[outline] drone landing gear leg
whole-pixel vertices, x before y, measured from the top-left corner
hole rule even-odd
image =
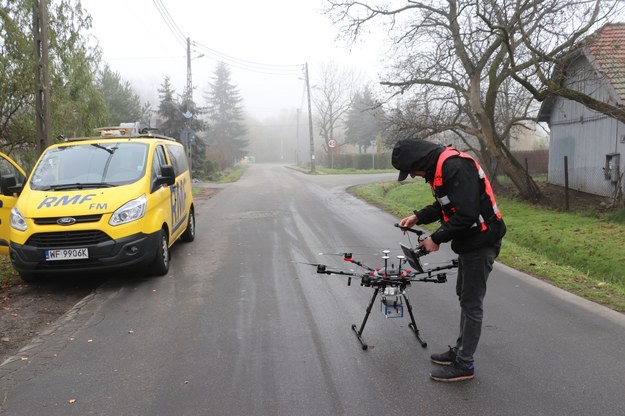
[[[366,314],[362,323],[358,331],[355,324],[352,325],[352,329],[355,333],[361,345],[363,350],[368,350],[368,345],[363,341],[362,334],[370,313],[376,297],[379,291],[379,287],[376,288],[368,306],[366,312]]]
[[[412,311],[412,307],[406,294],[404,292],[403,296],[411,319],[411,323],[409,323],[409,327],[414,333],[417,339],[422,347],[425,348],[427,347],[427,342],[424,342],[420,337],[419,330],[416,324],[414,316]]]

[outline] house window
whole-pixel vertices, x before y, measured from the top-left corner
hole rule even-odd
[[[604,176],[606,180],[609,180],[614,183],[618,182],[620,175],[620,153],[612,153],[606,155],[604,171]]]

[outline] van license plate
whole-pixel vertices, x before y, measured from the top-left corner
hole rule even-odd
[[[89,258],[88,252],[88,248],[75,248],[71,249],[46,250],[45,255],[46,261],[68,260],[77,259],[85,259]]]

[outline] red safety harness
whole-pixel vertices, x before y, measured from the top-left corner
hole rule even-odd
[[[448,221],[455,211],[448,196],[444,193],[442,169],[443,164],[449,157],[460,157],[474,161],[482,186],[482,194],[480,198],[480,213],[478,221],[471,228],[480,226],[480,231],[487,231],[489,222],[502,218],[501,214],[497,206],[490,182],[479,164],[474,158],[467,154],[452,148],[446,148],[439,157],[436,168],[434,179],[430,182],[434,195],[441,206],[444,222]]]

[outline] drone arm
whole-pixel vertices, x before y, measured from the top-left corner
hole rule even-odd
[[[446,277],[447,273],[437,273],[436,276],[432,276],[437,272],[452,269],[458,267],[458,259],[453,259],[450,264],[445,265],[433,268],[416,273],[411,277],[410,281],[432,282],[437,283],[443,283],[447,281]],[[417,277],[421,275],[423,277]]]
[[[374,271],[376,270],[372,268],[368,266],[367,266],[360,262],[352,259],[353,258],[349,258],[349,260],[346,257],[345,261],[349,261],[351,263],[355,264],[369,271]]]
[[[318,265],[317,266],[317,273],[321,274],[334,275],[343,275],[353,277],[361,277],[360,274],[350,271],[338,270],[328,269],[326,265],[320,264]]]
[[[347,271],[327,269],[325,265],[319,264],[317,266],[317,273],[321,274],[334,275],[343,275],[348,276],[348,281],[347,285],[351,287],[351,283],[352,277],[361,278],[363,277],[353,272],[347,272]]]

